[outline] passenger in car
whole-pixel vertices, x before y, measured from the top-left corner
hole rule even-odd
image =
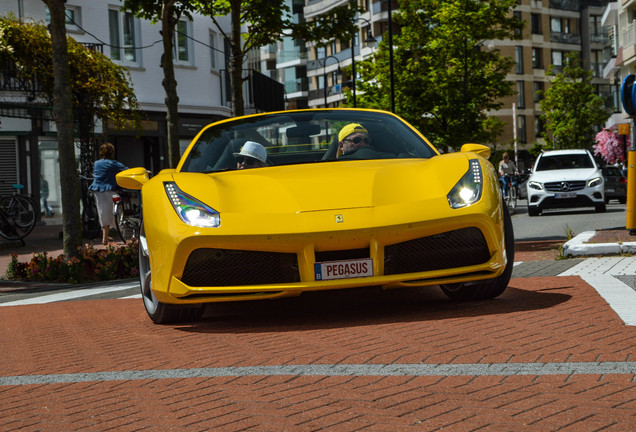
[[[241,169],[261,167],[265,167],[267,164],[267,152],[264,146],[253,141],[246,141],[239,152],[233,154],[236,161],[236,168]]]

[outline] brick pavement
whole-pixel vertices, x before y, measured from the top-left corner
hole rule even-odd
[[[0,377],[50,377],[54,374],[79,374],[86,379],[46,384],[0,385],[0,431],[32,431],[177,430],[196,431],[403,431],[477,431],[636,431],[636,389],[633,372],[609,373],[601,367],[616,362],[633,371],[636,327],[625,326],[594,289],[577,276],[514,278],[509,289],[495,301],[458,304],[450,302],[436,289],[405,289],[383,292],[372,289],[314,293],[291,299],[212,305],[200,323],[171,326],[152,326],[138,300],[93,300],[0,308],[0,351],[2,355]],[[469,372],[484,364],[497,373],[503,366],[535,364],[585,366],[577,372],[521,374],[517,373],[425,376],[417,375],[309,374],[200,376],[193,372],[261,365],[275,369],[295,365],[308,372],[312,365],[351,365],[359,369],[381,365],[454,365]],[[136,378],[132,372],[154,372],[153,378]],[[113,373],[114,380],[98,379],[105,372]],[[170,376],[173,370],[183,371],[183,376]]]

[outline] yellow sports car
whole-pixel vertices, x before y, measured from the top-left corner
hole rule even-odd
[[[489,160],[490,148],[477,144],[465,144],[460,152],[441,154],[418,131],[398,117],[388,112],[356,109],[317,109],[266,113],[223,120],[205,127],[189,145],[176,169],[165,169],[150,179],[145,168],[132,168],[117,175],[119,186],[142,191],[143,221],[140,239],[140,271],[141,291],[146,311],[155,324],[199,319],[207,303],[297,296],[306,291],[338,289],[366,286],[381,286],[385,288],[438,286],[453,300],[487,299],[501,295],[510,281],[514,255],[514,242],[511,218],[502,203],[497,174]]]

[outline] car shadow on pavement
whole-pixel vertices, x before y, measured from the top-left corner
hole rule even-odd
[[[209,304],[201,321],[174,327],[183,331],[209,333],[249,333],[302,331],[317,329],[339,328],[396,323],[478,317],[546,309],[568,301],[572,296],[561,292],[549,292],[571,288],[566,285],[561,285],[539,292],[516,287],[511,284],[504,294],[493,300],[466,302],[454,302],[446,298],[438,287],[418,288],[405,288],[385,291],[377,287],[335,291],[310,292],[294,298],[245,302]]]

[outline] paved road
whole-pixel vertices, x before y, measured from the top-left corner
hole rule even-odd
[[[546,210],[540,217],[529,217],[527,213],[527,200],[519,200],[520,205],[515,211],[512,217],[516,241],[551,239],[567,239],[570,232],[577,234],[586,231],[614,228],[622,228],[626,226],[626,209],[624,204],[620,204],[616,201],[612,201],[608,204],[606,213],[595,213],[593,208],[561,209]]]
[[[636,310],[633,258],[613,258],[517,263],[510,288],[497,300],[459,304],[448,301],[437,289],[405,289],[382,292],[372,289],[313,293],[292,299],[211,305],[200,323],[171,326],[151,325],[137,297],[135,282],[76,290],[2,295],[4,307],[0,307],[1,396],[0,427],[2,431],[62,430],[67,431],[139,430],[228,431],[355,431],[449,430],[456,431],[636,430],[636,364],[634,357],[636,330],[630,311]]]

